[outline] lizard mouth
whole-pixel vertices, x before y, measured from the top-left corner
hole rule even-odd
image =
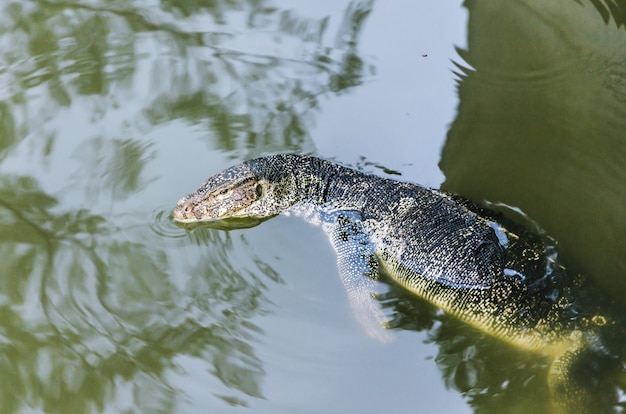
[[[200,227],[222,230],[232,230],[252,228],[260,224],[269,218],[239,217],[228,217],[226,218],[218,218],[202,221],[193,220],[185,221],[172,218],[172,221],[178,226],[187,229],[194,229]]]

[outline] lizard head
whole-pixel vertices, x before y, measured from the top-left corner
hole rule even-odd
[[[174,220],[181,223],[210,222],[233,218],[267,218],[278,214],[285,208],[284,204],[285,198],[281,194],[284,187],[283,174],[276,174],[279,166],[276,159],[265,157],[241,163],[225,170],[211,177],[194,192],[180,199],[172,213]]]

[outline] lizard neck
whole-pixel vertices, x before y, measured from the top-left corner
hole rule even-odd
[[[324,212],[330,212],[344,210],[349,211],[362,210],[367,201],[367,194],[375,177],[317,158],[308,156],[291,154],[282,154],[264,158],[264,165],[259,165],[257,173],[270,183],[270,199],[278,206],[278,210],[285,213],[316,210]]]

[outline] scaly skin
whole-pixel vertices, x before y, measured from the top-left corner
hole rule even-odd
[[[376,262],[398,284],[461,320],[489,334],[522,348],[542,353],[554,359],[549,380],[559,406],[568,412],[585,406],[585,392],[568,380],[568,372],[580,351],[590,346],[598,346],[594,330],[606,322],[602,316],[595,316],[585,319],[584,330],[580,329],[582,318],[573,309],[568,287],[573,281],[558,262],[555,250],[540,237],[469,201],[444,192],[361,173],[315,157],[283,154],[251,160],[230,168],[210,178],[195,192],[181,199],[172,213],[175,220],[182,223],[221,220],[229,218],[264,218],[291,211],[323,226],[338,254],[340,272],[355,307],[368,306],[367,290],[358,289],[359,280],[367,282],[367,276],[379,271]],[[375,310],[367,310],[361,313],[380,319]]]

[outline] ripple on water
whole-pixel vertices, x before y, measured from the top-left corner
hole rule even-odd
[[[151,215],[155,218],[150,225],[151,230],[158,235],[167,238],[174,239],[178,239],[187,237],[187,233],[186,229],[176,224],[171,215],[169,210],[163,207],[161,207],[154,210]]]

